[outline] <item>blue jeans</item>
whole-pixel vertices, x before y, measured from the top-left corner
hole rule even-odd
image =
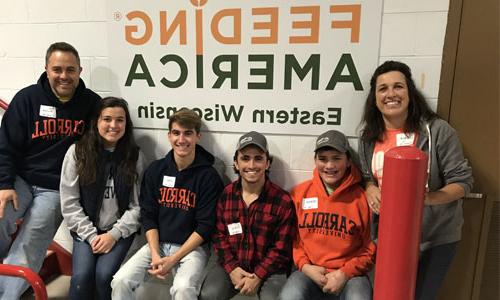
[[[201,285],[203,271],[207,263],[209,254],[208,246],[199,246],[181,259],[178,264],[172,268],[173,282],[170,292],[172,300],[193,299],[197,299]],[[112,290],[112,298],[120,300],[123,299],[136,299],[136,291],[140,284],[145,281],[151,261],[151,252],[148,244],[146,244],[120,268],[114,276],[111,284]],[[160,243],[160,253],[161,257],[173,255],[182,245],[170,243]]]
[[[459,242],[446,244],[437,246],[421,252],[418,265],[416,288],[416,293],[415,300],[432,300],[436,298],[437,294],[455,255],[456,254]]]
[[[94,254],[90,245],[85,241],[81,240],[78,236],[73,235],[73,272],[70,287],[69,298],[73,300],[80,299],[111,299],[111,281],[113,276],[119,268],[133,240],[135,235],[133,235],[127,238],[118,240],[109,253],[103,254]]]
[[[300,271],[296,271],[291,274],[282,290],[278,299],[287,300],[302,300],[317,299],[340,300],[368,300],[372,299],[372,288],[369,280],[367,276],[357,276],[349,279],[339,295],[328,294],[324,293],[320,287],[306,275]]]
[[[229,275],[219,263],[216,263],[208,272],[203,283],[199,299],[202,300],[229,300],[239,293],[239,291],[235,289]],[[258,299],[261,300],[272,300],[276,299],[286,281],[286,274],[272,274],[263,282],[257,293]]]
[[[19,206],[18,210],[13,210],[13,205],[9,203],[6,207],[4,217],[0,219],[0,258],[4,258],[3,263],[28,267],[37,273],[40,269],[46,256],[46,251],[52,240],[62,220],[59,191],[28,185],[21,177],[16,177],[15,188],[18,198]],[[0,299],[5,300],[17,300],[20,296],[27,288],[29,284],[22,279],[12,277],[0,276]],[[10,235],[15,232],[16,228],[15,221],[20,218],[23,218],[23,223],[17,236],[10,247],[11,241]]]

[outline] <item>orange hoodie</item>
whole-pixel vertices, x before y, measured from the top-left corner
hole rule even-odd
[[[349,278],[365,274],[370,271],[374,263],[376,247],[370,238],[370,213],[363,189],[360,185],[361,179],[360,172],[355,166],[351,166],[351,170],[340,185],[331,195],[327,195],[317,169],[313,170],[313,180],[308,180],[294,187],[291,193],[295,206],[298,225],[298,235],[294,243],[293,254],[294,262],[300,271],[305,263],[324,267],[330,272],[336,269],[341,269]]]

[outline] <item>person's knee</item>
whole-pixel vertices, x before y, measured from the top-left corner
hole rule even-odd
[[[113,278],[114,273],[112,270],[106,269],[97,269],[96,272],[95,276],[96,284],[105,284],[109,285],[111,282]]]
[[[344,294],[346,299],[358,300],[371,299],[372,295],[372,288],[370,282],[368,278],[363,276],[364,277],[354,277],[349,280],[344,288],[343,294]]]
[[[80,289],[86,289],[88,285],[94,281],[94,275],[92,271],[88,269],[82,268],[74,268],[73,273],[71,277],[71,283],[75,288]]]
[[[301,296],[301,291],[295,286],[286,284],[281,290],[277,299],[280,300],[300,299],[302,299]]]
[[[259,292],[259,298],[262,300],[267,300],[271,299],[272,300],[277,299],[280,293],[287,281],[287,278],[285,274],[274,274],[269,277],[264,281],[263,282]]]
[[[133,298],[134,292],[136,288],[136,286],[132,284],[132,283],[127,277],[117,276],[115,275],[111,281],[110,285],[111,289],[111,293],[112,299],[129,299]]]
[[[119,271],[112,277],[111,284],[111,288],[114,290],[126,289],[128,285],[127,281],[128,283],[127,276],[122,272],[121,274]]]
[[[354,300],[367,300],[372,299],[372,295],[371,293],[361,292],[352,292],[350,293],[345,298],[345,299]]]
[[[16,220],[11,220],[13,219],[9,216],[10,212],[6,209],[6,211],[4,211],[4,215],[0,220],[0,251],[3,249],[4,251],[10,247],[10,243],[12,242],[11,236],[18,230],[18,226],[15,224]],[[0,252],[0,258],[2,258],[2,253]]]
[[[119,271],[114,274],[112,278],[112,283],[117,284],[122,283],[126,278],[125,274],[119,270]]]
[[[192,296],[197,294],[196,289],[194,286],[186,284],[178,284],[172,286],[172,294],[173,298],[186,299],[192,298]]]
[[[176,280],[174,280],[173,286],[172,286],[174,290],[180,291],[187,290],[195,288],[195,284],[194,284],[193,280],[185,279],[180,279],[176,278]]]
[[[305,274],[299,271],[294,271],[288,278],[286,282],[282,288],[278,297],[278,299],[287,300],[293,299],[294,300],[311,299],[311,294],[315,288],[315,283],[310,280]]]
[[[228,275],[223,269],[217,266],[212,269],[206,274],[201,287],[200,295],[199,299],[210,300],[229,299],[235,291]]]
[[[218,289],[214,285],[204,284],[201,289],[199,297],[200,300],[219,300],[220,298],[218,294]]]
[[[141,280],[137,280],[133,273],[127,272],[122,269],[119,269],[114,276],[112,276],[111,284],[110,285],[114,292],[115,290],[124,292],[127,291],[132,292],[136,290],[142,282]]]

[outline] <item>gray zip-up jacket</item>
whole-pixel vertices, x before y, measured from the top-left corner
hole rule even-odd
[[[429,155],[429,166],[428,187],[429,191],[436,191],[448,184],[456,183],[463,187],[466,194],[472,189],[473,183],[472,170],[467,161],[464,157],[460,141],[456,132],[446,121],[437,118],[427,123],[423,123],[419,131],[416,146]],[[422,225],[422,234],[420,246],[421,251],[440,245],[459,241],[461,237],[461,230],[463,222],[462,199],[444,204],[424,206]],[[360,139],[358,151],[363,177],[366,182],[372,182],[377,186],[377,181],[374,177],[371,168],[375,142],[366,142]]]
[[[97,236],[98,229],[85,213],[80,202],[80,198],[79,177],[76,173],[75,146],[74,144],[68,149],[63,162],[60,185],[61,207],[62,214],[69,230],[75,232],[81,239],[87,241],[90,245]],[[145,164],[145,158],[141,151],[139,151],[139,156],[136,167],[136,171],[140,176],[134,185],[132,199],[128,210],[119,218],[116,221],[108,231],[112,236],[116,240],[130,236],[138,230],[140,226],[139,220],[140,210],[138,202],[140,186],[141,181]],[[108,206],[104,206],[99,213],[101,219],[110,220],[114,218],[118,211],[118,205],[115,198]]]

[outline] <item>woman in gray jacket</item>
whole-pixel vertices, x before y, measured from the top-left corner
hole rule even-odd
[[[396,146],[415,146],[428,154],[429,158],[428,191],[425,196],[425,203],[422,224],[422,234],[420,246],[420,256],[418,268],[415,299],[434,299],[456,252],[461,236],[461,229],[463,221],[462,206],[462,198],[471,190],[473,182],[471,169],[463,155],[461,144],[455,131],[448,123],[438,117],[428,106],[422,94],[418,91],[412,78],[410,68],[404,63],[393,61],[386,61],[375,70],[370,82],[370,91],[365,103],[359,147],[359,153],[363,176],[365,180],[367,201],[374,214],[374,227],[372,233],[377,234],[378,215],[381,202],[380,188],[382,184],[383,157],[385,152]]]
[[[91,122],[89,130],[80,141],[70,147],[64,159],[61,177],[60,188],[62,213],[73,238],[73,272],[70,285],[69,299],[111,299],[111,280],[121,264],[134,238],[134,233],[139,229],[139,211],[138,200],[140,181],[144,165],[143,158],[133,138],[133,127],[126,101],[119,98],[109,97],[103,99],[98,108],[97,113]]]

